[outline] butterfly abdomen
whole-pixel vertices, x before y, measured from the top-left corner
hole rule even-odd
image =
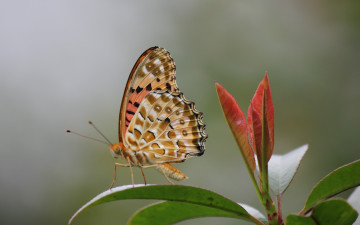
[[[187,176],[177,169],[170,164],[168,163],[163,163],[165,164],[161,164],[155,168],[161,172],[164,172],[167,176],[173,179],[178,181],[183,180],[188,178]]]

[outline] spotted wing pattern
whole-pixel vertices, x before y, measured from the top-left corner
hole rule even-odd
[[[137,110],[142,101],[148,93],[154,90],[168,90],[175,93],[179,91],[175,78],[175,65],[173,60],[171,57],[169,52],[162,48],[156,47],[152,47],[145,51],[139,58],[135,64],[129,76],[122,100],[119,119],[119,139],[121,143],[125,137],[125,133]]]
[[[153,91],[147,94],[141,103],[132,120],[126,132],[125,137],[124,144],[134,151],[142,151],[146,157],[147,163],[153,164],[177,162],[181,162],[192,156],[197,156],[202,155],[205,149],[204,143],[207,136],[204,131],[205,125],[202,121],[202,113],[196,110],[193,102],[187,101],[184,97],[182,93],[157,90],[159,91]]]

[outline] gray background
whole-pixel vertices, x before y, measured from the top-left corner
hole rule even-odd
[[[275,110],[275,153],[282,154],[308,142],[310,147],[291,186],[284,195],[283,213],[298,212],[302,207],[307,195],[318,180],[335,168],[359,158],[360,96],[360,56],[359,1],[287,1],[283,0],[261,1],[146,1],[68,1],[4,1],[0,2],[0,166],[0,224],[64,224],[77,209],[97,194],[107,189],[112,181],[114,160],[103,144],[66,134],[65,129],[72,129],[93,137],[99,136],[86,122],[91,119],[112,141],[116,143],[119,107],[126,80],[135,61],[145,49],[157,45],[170,51],[177,66],[177,83],[187,98],[195,102],[197,109],[203,112],[209,138],[206,144],[206,153],[201,157],[192,159],[176,166],[191,178],[180,184],[199,186],[218,192],[236,201],[246,203],[262,210],[230,131],[223,117],[214,88],[215,80],[224,86],[237,100],[241,108],[246,112],[250,100],[265,71],[269,72]],[[79,217],[74,224],[124,224],[134,211],[152,202],[136,200],[111,203],[90,209]],[[178,224],[250,224],[232,219],[208,218],[182,222]],[[166,184],[164,177],[153,169],[146,169],[148,182]],[[129,169],[119,168],[117,186],[130,183]],[[142,182],[140,171],[135,169],[136,184]]]

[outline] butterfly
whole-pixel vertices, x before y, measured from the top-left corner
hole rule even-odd
[[[116,178],[116,166],[129,167],[131,168],[132,185],[134,181],[132,167],[140,167],[146,185],[145,177],[142,168],[154,167],[160,171],[170,183],[174,183],[168,179],[182,180],[188,177],[170,164],[183,162],[187,159],[196,156],[201,156],[205,150],[205,141],[208,135],[204,132],[205,126],[202,120],[202,113],[195,109],[194,103],[185,99],[184,94],[180,92],[176,82],[175,72],[176,68],[173,60],[169,52],[162,48],[156,46],[148,49],[139,57],[132,69],[127,82],[122,99],[119,117],[119,128],[118,133],[119,139],[119,143],[110,145],[109,147],[113,157],[123,159],[127,164],[115,163],[114,179],[111,188]]]

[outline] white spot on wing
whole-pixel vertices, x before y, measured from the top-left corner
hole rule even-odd
[[[158,58],[154,60],[153,63],[157,65],[161,64],[161,62]]]
[[[142,71],[146,74],[149,72],[144,65],[142,68]]]

